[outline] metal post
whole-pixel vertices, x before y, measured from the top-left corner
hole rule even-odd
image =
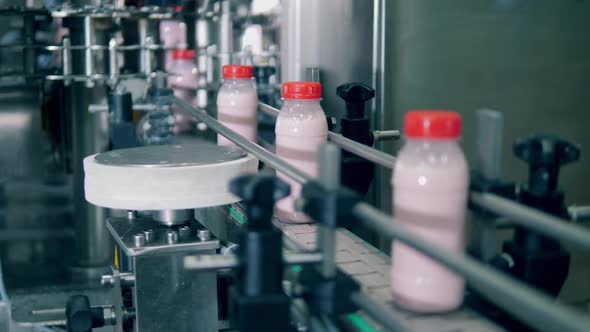
[[[321,146],[319,152],[319,182],[328,190],[337,190],[340,184],[340,168],[341,150],[332,144],[326,143]],[[318,243],[324,258],[320,267],[321,274],[325,278],[332,278],[336,276],[337,268],[335,260],[336,244],[336,230],[320,223],[318,231]]]
[[[106,87],[102,85],[97,85],[89,89],[84,82],[72,82],[67,91],[68,110],[71,115],[70,129],[72,142],[71,166],[72,165],[74,197],[75,249],[75,265],[72,269],[75,276],[93,278],[104,273],[110,263],[114,248],[105,225],[106,217],[105,209],[97,207],[86,202],[84,191],[84,175],[83,160],[86,156],[96,153],[105,151],[108,147],[108,113],[104,112],[91,114],[87,111],[90,104],[105,104],[104,99],[106,95]],[[87,31],[90,20],[76,17],[67,19],[72,45],[108,45],[107,31],[112,26],[106,21],[100,21],[101,24],[93,24],[89,27],[94,31]],[[90,48],[71,52],[71,69],[73,75],[88,75],[88,56]],[[101,71],[106,70],[107,63],[98,62],[91,64]],[[64,42],[69,46],[69,39]]]
[[[94,52],[92,48],[94,44],[95,40],[94,35],[94,30],[92,18],[93,17],[87,16],[84,19],[84,42],[85,49],[84,53],[85,57],[85,75],[87,76],[86,87],[90,88],[94,87],[94,82],[92,76],[94,73]]]
[[[72,75],[72,71],[71,50],[71,43],[69,37],[64,37],[62,41],[62,72],[64,79],[64,83],[65,87],[70,86],[71,82],[70,76]]]
[[[590,324],[590,320],[575,312],[555,303],[553,299],[529,286],[513,279],[502,273],[467,256],[454,253],[425,241],[394,220],[392,216],[385,214],[365,203],[358,203],[353,211],[360,221],[372,229],[387,237],[396,239],[430,257],[466,278],[471,286],[490,301],[505,310],[530,326],[541,331],[587,331]]]
[[[109,42],[109,64],[110,82],[111,88],[115,88],[118,82],[119,70],[118,57],[117,50],[118,44],[116,38],[112,37]]]
[[[500,179],[500,168],[502,152],[503,117],[500,112],[485,109],[477,111],[477,169],[486,180],[493,181]],[[497,252],[497,240],[496,217],[485,212],[479,212],[474,214],[474,220],[479,227],[478,247],[478,255],[481,260],[488,262],[496,256]]]
[[[147,18],[142,18],[138,20],[138,30],[140,50],[139,55],[140,70],[142,73],[146,73],[147,69],[146,59],[147,55],[146,54],[147,50],[146,46],[146,42],[148,39],[148,22]]]

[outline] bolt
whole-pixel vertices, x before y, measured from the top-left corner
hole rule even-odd
[[[101,278],[101,285],[104,287],[113,287],[115,283],[115,279],[113,275],[102,275]]]
[[[127,213],[127,218],[131,220],[136,219],[137,219],[138,214],[137,211],[133,210],[128,210]]]
[[[197,234],[198,238],[202,241],[205,241],[210,240],[211,236],[211,234],[209,230],[205,229],[200,229],[202,230],[198,230]]]
[[[178,234],[177,232],[173,230],[169,230],[166,234],[166,240],[168,244],[173,244],[178,242]]]
[[[185,226],[187,225],[179,227],[178,231],[179,237],[181,240],[185,240],[189,238],[190,238],[191,233],[191,229],[190,226]]]
[[[154,240],[155,234],[153,230],[149,229],[150,230],[146,230],[143,232],[146,242],[148,243],[152,242]]]
[[[141,247],[145,245],[146,243],[146,238],[144,234],[142,233],[138,233],[133,236],[135,247]]]

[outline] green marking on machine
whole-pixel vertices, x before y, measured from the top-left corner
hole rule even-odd
[[[376,332],[376,330],[362,317],[355,313],[351,314],[348,314],[347,317],[355,326],[359,328],[360,331],[365,332]]]
[[[294,265],[293,267],[292,265],[292,270],[297,273],[300,273],[302,270],[302,266],[298,265]]]
[[[247,224],[247,218],[244,216],[233,207],[231,207],[229,208],[229,212],[239,223],[243,224]]]

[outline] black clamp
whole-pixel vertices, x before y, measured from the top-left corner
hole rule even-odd
[[[109,121],[110,130],[109,132],[111,149],[121,149],[139,146],[136,135],[136,127],[133,121],[132,97],[131,93],[123,91],[116,91],[108,95]]]
[[[98,328],[107,325],[104,316],[104,308],[100,307],[91,307],[87,296],[79,295],[75,295],[68,298],[66,305],[66,323],[68,332],[91,332],[93,328]]]
[[[230,289],[230,316],[240,331],[247,332],[261,331],[262,332],[291,331],[289,308],[290,308],[289,298],[282,290],[283,271],[282,244],[282,233],[272,225],[273,208],[276,202],[290,193],[290,186],[273,176],[261,174],[259,175],[243,175],[231,181],[230,186],[230,191],[241,198],[245,206],[248,221],[245,232],[240,235],[238,254],[240,263],[237,273],[238,285]],[[264,313],[266,317],[262,322],[259,318],[260,313]]]
[[[304,268],[300,276],[300,282],[305,285],[305,290],[302,297],[308,305],[312,313],[319,314],[323,314],[334,317],[357,311],[358,307],[352,302],[351,295],[360,290],[360,284],[348,275],[338,270],[337,274],[334,278],[328,279],[324,278],[316,268],[311,266]]]
[[[365,103],[375,97],[375,90],[365,84],[359,83],[347,83],[337,87],[336,94],[346,102],[346,115],[340,119],[340,133],[345,137],[368,146],[372,146],[374,142],[374,136],[370,126],[370,120],[365,115]],[[363,159],[351,153],[344,151],[341,163],[341,180],[344,186],[348,187],[362,194],[366,194],[373,179],[375,172],[375,166],[373,163]]]
[[[564,202],[564,194],[558,188],[559,171],[561,166],[577,161],[580,157],[580,151],[579,147],[566,141],[550,135],[542,135],[538,134],[517,141],[514,145],[514,154],[520,159],[529,164],[529,178],[528,185],[521,188],[520,195],[520,201],[524,204],[538,208],[560,217],[569,218]]]
[[[303,206],[303,211],[314,220],[321,224],[331,228],[344,227],[344,228],[352,226],[356,220],[352,210],[356,204],[361,201],[360,196],[351,190],[341,187],[335,191],[327,190],[316,181],[309,181],[304,185],[302,190]]]

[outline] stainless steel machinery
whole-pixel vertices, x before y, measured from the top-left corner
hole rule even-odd
[[[544,131],[584,145],[586,140],[583,85],[590,63],[585,57],[589,7],[584,1],[473,1],[443,2],[415,0],[230,0],[0,1],[0,332],[31,331],[278,331],[503,331],[507,330],[584,331],[590,326],[587,252],[590,247],[590,231],[581,223],[589,217],[584,181],[587,168],[577,146],[547,135],[528,136],[531,131]],[[389,213],[391,203],[390,182],[402,113],[415,108],[449,108],[461,111],[465,123],[464,146],[473,169],[469,208],[472,212],[467,254],[456,255],[427,242],[400,226]],[[274,155],[274,121],[279,111],[281,83],[293,80],[320,81],[331,132],[319,155],[320,176],[314,179]],[[390,290],[390,241],[396,238],[464,277],[469,285],[462,308],[446,314],[420,315],[398,309]],[[216,120],[216,94],[221,82],[221,66],[228,64],[253,65],[259,95],[258,142],[248,141]],[[273,217],[273,204],[289,190],[271,174],[277,170],[305,186],[297,208],[312,216],[314,224],[286,224]],[[190,101],[174,95],[165,63],[172,50],[194,50],[195,85],[189,89]],[[153,114],[182,114],[191,120],[191,131],[173,136],[167,145],[153,145],[142,136],[149,127],[159,125]],[[517,181],[516,166],[506,152],[517,137],[526,137],[519,147],[544,146],[542,161],[515,153],[529,164],[530,182]],[[556,183],[560,164],[557,145],[570,147],[572,167],[563,173],[562,189],[553,186],[535,197],[530,188],[540,181]],[[369,189],[354,193],[342,177],[350,160],[363,163],[369,171],[354,175]],[[183,23],[182,42],[165,45],[162,26]],[[542,247],[520,249],[522,238],[546,240],[560,249],[557,256]],[[345,127],[356,120],[364,124],[362,135],[354,136]],[[224,149],[213,144],[219,133],[237,146]],[[361,109],[360,119],[349,119],[348,107]],[[550,168],[557,171],[542,179],[532,175]]]

